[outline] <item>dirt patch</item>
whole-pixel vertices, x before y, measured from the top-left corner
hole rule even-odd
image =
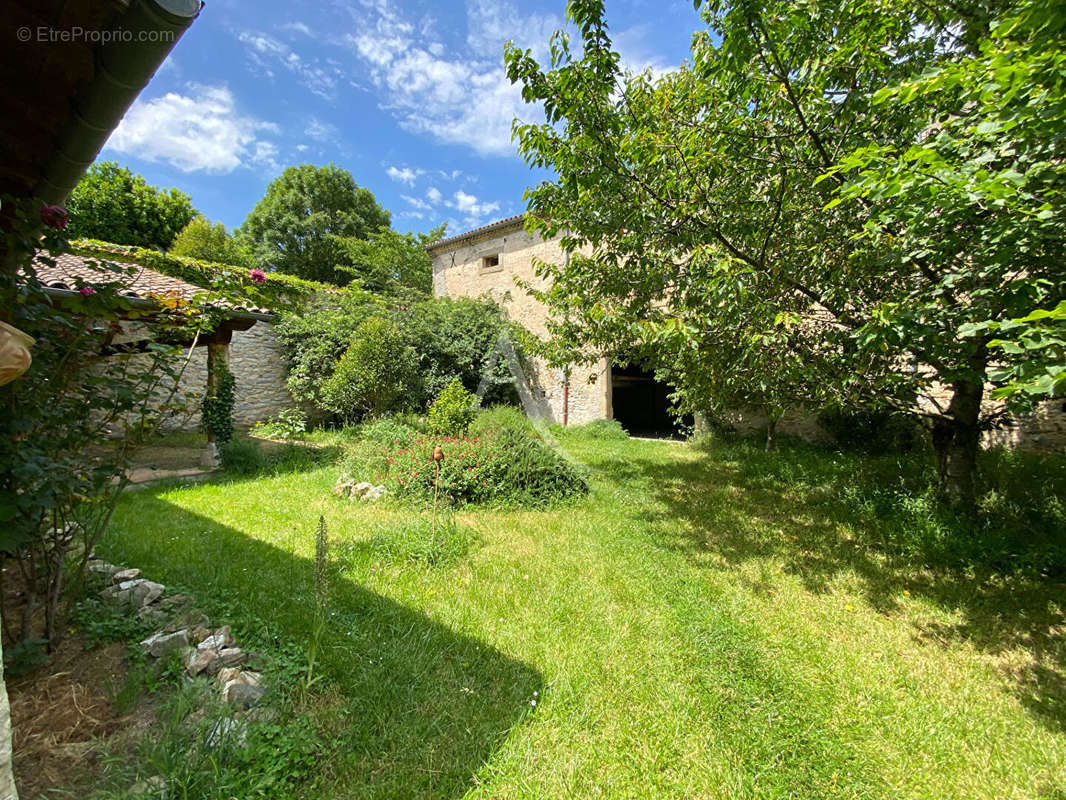
[[[204,452],[203,448],[189,447],[148,446],[139,449],[132,455],[132,462],[127,474],[131,482],[135,484],[175,477],[189,477],[208,474],[211,470],[201,466],[200,459]]]
[[[125,661],[126,644],[116,643],[87,651],[77,636],[71,635],[63,642],[51,665],[8,681],[14,739],[14,772],[17,786],[23,800],[33,800],[49,789],[75,790],[88,785],[97,772],[95,742],[127,727],[132,717],[118,713],[113,698],[128,679]]]

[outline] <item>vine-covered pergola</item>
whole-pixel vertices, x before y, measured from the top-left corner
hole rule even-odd
[[[103,340],[101,355],[105,357],[144,353],[154,341],[187,348],[203,347],[207,348],[207,369],[205,395],[210,395],[216,387],[221,370],[229,363],[229,348],[234,333],[248,330],[258,322],[273,322],[278,318],[263,307],[238,308],[207,295],[204,288],[140,265],[107,258],[106,263],[118,272],[102,270],[98,263],[103,260],[75,254],[64,254],[54,258],[42,251],[35,260],[35,270],[48,295],[60,306],[67,304],[76,307],[83,291],[106,280],[122,299],[127,310],[118,314],[123,327],[110,329]],[[186,324],[171,324],[173,319],[184,310],[198,307],[212,312],[212,325],[192,329]],[[213,436],[209,429],[208,459],[214,459]]]

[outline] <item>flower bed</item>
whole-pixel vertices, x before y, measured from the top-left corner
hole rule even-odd
[[[573,465],[538,439],[516,430],[505,429],[490,434],[469,436],[438,436],[416,433],[402,439],[384,443],[363,440],[353,447],[346,464],[348,473],[387,487],[391,495],[426,502],[433,502],[435,476],[438,468],[433,460],[434,447],[441,447],[444,456],[439,466],[438,492],[441,501],[456,504],[510,504],[538,506],[588,492],[587,482]]]

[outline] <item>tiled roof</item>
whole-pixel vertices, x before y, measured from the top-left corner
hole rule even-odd
[[[40,261],[40,255],[50,255],[41,250],[34,266],[39,280],[48,287],[75,290],[77,277],[88,284],[100,284],[118,282],[123,285],[122,294],[132,297],[147,298],[151,295],[177,297],[189,300],[204,289],[187,282],[154,271],[142,266],[114,261],[108,261],[124,269],[135,270],[132,274],[110,272],[104,267],[94,267],[93,263],[105,260],[84,257],[71,254],[64,254],[54,258],[56,263],[53,268]]]
[[[441,239],[426,246],[426,250],[431,250],[485,233],[515,224],[524,220],[526,214],[522,213],[485,225],[457,235]]]
[[[38,278],[46,287],[59,289],[76,290],[78,278],[90,285],[117,283],[122,284],[121,294],[128,297],[147,299],[167,297],[178,297],[184,300],[191,300],[205,289],[180,279],[157,272],[141,265],[122,262],[108,258],[92,258],[71,254],[63,254],[57,257],[52,256],[45,251],[38,251],[34,266]],[[101,262],[110,263],[122,268],[124,272],[110,272],[104,266],[96,267],[92,265]],[[258,308],[242,309],[259,314],[271,314],[270,309]],[[55,266],[47,265],[40,260],[42,255],[55,259]]]

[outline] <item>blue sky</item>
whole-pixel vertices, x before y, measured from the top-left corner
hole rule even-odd
[[[549,35],[563,24],[563,2],[338,0],[316,3],[211,0],[115,131],[100,157],[128,165],[155,185],[181,188],[204,214],[231,227],[240,224],[273,178],[290,164],[333,162],[346,168],[392,212],[394,229],[424,231],[446,220],[452,234],[522,211],[522,191],[539,178],[524,165],[510,139],[511,119],[536,120],[538,116],[503,76],[502,49],[508,38],[535,51],[543,62]],[[666,70],[686,57],[691,33],[700,25],[689,0],[607,0],[607,14],[617,49],[629,68]]]

